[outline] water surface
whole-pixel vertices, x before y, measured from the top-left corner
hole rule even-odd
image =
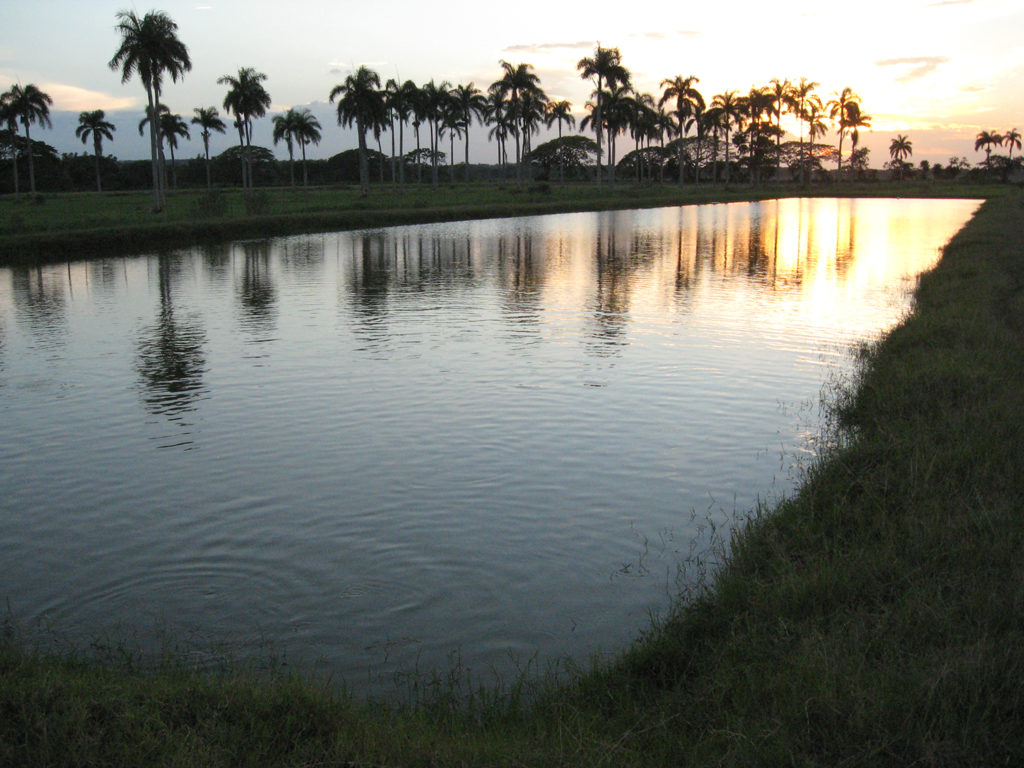
[[[906,310],[914,276],[933,265],[941,247],[978,206],[973,201],[796,200],[492,220],[233,243],[219,247],[0,271],[0,596],[21,621],[43,623],[79,643],[108,632],[151,645],[161,633],[246,650],[270,641],[296,664],[345,676],[357,690],[380,690],[395,669],[442,667],[453,650],[477,673],[518,658],[614,651],[630,641],[676,588],[676,564],[733,515],[792,489],[795,463],[813,449],[822,384],[850,368],[850,347],[891,326]]]

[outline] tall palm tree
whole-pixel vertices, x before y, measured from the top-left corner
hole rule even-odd
[[[168,112],[160,114],[161,136],[166,138],[171,157],[171,176],[172,188],[176,188],[175,150],[178,146],[177,141],[179,137],[190,141],[190,135],[187,123],[177,114],[172,114]]]
[[[240,135],[240,154],[242,158],[243,188],[250,188],[254,185],[251,152],[253,120],[264,116],[271,103],[271,97],[262,84],[267,79],[266,75],[250,67],[239,68],[237,76],[225,75],[217,79],[217,83],[229,87],[223,103],[226,114],[234,113],[236,117],[236,125]]]
[[[837,159],[837,182],[841,179],[842,161],[842,146],[844,137],[849,129],[850,111],[855,108],[859,114],[859,98],[850,87],[846,87],[828,102],[829,115],[836,127],[839,135],[839,143]]]
[[[801,184],[806,184],[806,174],[807,160],[805,151],[803,130],[804,124],[807,120],[808,105],[811,98],[818,98],[812,93],[819,83],[801,77],[799,83],[792,85],[788,94],[788,102],[790,110],[797,118],[800,125],[800,135],[799,139],[800,153]]]
[[[507,160],[506,142],[513,129],[512,120],[507,108],[499,82],[495,82],[489,87],[487,98],[488,105],[487,110],[487,123],[493,126],[489,133],[489,138],[494,139],[497,145],[498,164],[504,170]]]
[[[47,94],[41,91],[33,84],[23,86],[16,84],[0,97],[0,100],[22,125],[25,130],[26,148],[28,155],[30,183],[30,192],[34,197],[36,193],[34,174],[33,152],[30,134],[30,124],[37,123],[48,128],[52,126],[49,115],[49,108],[53,102],[52,98]]]
[[[1012,152],[1015,147],[1019,152],[1022,147],[1022,137],[1017,128],[1012,128],[1003,135],[1003,142],[1008,146],[1008,159],[1012,160]]]
[[[601,185],[602,169],[602,136],[605,120],[602,107],[603,93],[605,86],[612,87],[616,85],[625,86],[630,82],[630,72],[622,66],[621,55],[618,48],[604,48],[598,43],[593,56],[581,58],[576,65],[582,79],[594,78],[596,85],[596,104],[594,108],[592,123],[596,134],[597,152],[597,184]]]
[[[366,197],[369,193],[369,173],[367,153],[366,133],[385,118],[385,104],[379,74],[365,66],[360,66],[355,73],[348,76],[343,83],[336,85],[330,92],[329,100],[332,104],[337,97],[337,117],[339,126],[350,126],[355,123],[358,141],[361,196]]]
[[[976,152],[979,149],[984,149],[986,156],[985,165],[986,163],[986,173],[990,173],[991,169],[990,162],[990,156],[993,146],[1001,146],[1004,140],[1002,135],[997,132],[991,131],[982,131],[977,135],[974,147]]]
[[[793,86],[788,79],[781,81],[777,78],[772,78],[767,90],[773,100],[770,110],[775,119],[776,127],[775,180],[779,180],[781,161],[781,140],[783,133],[781,126],[781,118],[792,99]]]
[[[296,109],[293,118],[293,134],[298,141],[302,152],[303,182],[304,187],[308,187],[308,174],[306,160],[306,145],[311,144],[318,145],[321,139],[321,125],[315,116],[306,108]]]
[[[226,126],[223,120],[219,117],[219,113],[216,107],[207,107],[205,108],[194,108],[195,115],[190,122],[201,127],[201,134],[204,144],[206,177],[208,190],[212,187],[210,163],[209,143],[212,132],[225,133]]]
[[[902,182],[903,174],[903,163],[908,157],[912,156],[912,143],[906,135],[897,135],[891,142],[889,148],[890,157],[893,162],[899,164],[899,178]]]
[[[291,186],[295,187],[294,162],[294,141],[297,137],[295,118],[296,112],[293,108],[282,114],[273,116],[272,120],[273,126],[273,142],[276,146],[279,141],[284,140],[289,154],[289,162],[290,182]]]
[[[439,186],[439,176],[440,142],[445,126],[445,118],[449,111],[450,98],[449,91],[451,85],[446,80],[439,84],[431,80],[420,89],[421,102],[420,106],[422,117],[428,123],[430,143],[431,161],[431,182],[434,187]]]
[[[851,137],[851,146],[850,169],[851,178],[853,177],[854,169],[853,161],[859,139],[859,132],[860,128],[870,128],[872,116],[862,113],[859,102],[853,102],[847,110],[846,127]]]
[[[664,90],[659,102],[659,107],[674,99],[675,109],[670,113],[675,117],[677,134],[681,139],[685,139],[690,124],[697,115],[698,111],[703,111],[705,107],[704,99],[698,90],[692,86],[700,80],[694,75],[686,77],[678,75],[671,79],[666,79],[661,82],[661,86]],[[684,184],[683,141],[679,141],[678,146],[678,152],[679,186]]]
[[[15,141],[17,130],[17,116],[12,107],[2,100],[2,96],[0,96],[0,124],[4,125],[6,131],[10,134],[13,177],[13,187],[15,196],[19,197],[19,184],[17,160],[18,153],[16,141]]]
[[[113,133],[116,129],[113,124],[105,120],[105,112],[102,110],[82,111],[79,116],[79,124],[75,132],[76,136],[80,138],[84,145],[91,136],[93,142],[94,150],[97,191],[102,192],[100,168],[100,162],[102,154],[102,139],[113,140]]]
[[[483,93],[471,82],[468,86],[460,84],[451,91],[453,111],[458,127],[465,133],[465,179],[468,184],[470,180],[469,155],[469,131],[474,115],[480,122],[484,119],[487,109],[487,100]]]
[[[808,127],[808,136],[809,150],[813,152],[816,138],[824,137],[827,133],[828,127],[825,122],[826,109],[820,98],[816,95],[811,95],[805,103],[804,112],[804,119]],[[801,166],[810,166],[809,162],[805,156]]]
[[[741,126],[743,105],[741,99],[734,90],[715,95],[712,101],[712,106],[720,111],[722,128],[725,134],[724,140],[725,144],[725,173],[724,183],[728,185],[730,180],[730,134],[734,125]]]
[[[540,78],[533,70],[533,66],[526,63],[513,64],[501,59],[500,64],[503,71],[503,77],[495,83],[507,104],[507,113],[511,119],[516,145],[517,181],[522,183],[522,168],[525,155],[520,139],[527,140],[526,134],[532,122],[537,118],[541,105],[546,103],[547,98],[540,85]]]
[[[546,113],[545,122],[549,128],[553,123],[557,123],[558,129],[558,138],[561,143],[563,132],[562,126],[564,122],[571,128],[575,128],[576,120],[571,111],[572,107],[571,103],[566,100],[549,101],[545,109]],[[559,154],[559,182],[564,183],[564,164],[561,151]]]
[[[116,16],[118,23],[116,27],[122,38],[120,46],[109,63],[111,70],[121,69],[123,84],[137,74],[144,85],[147,95],[149,114],[157,114],[162,88],[162,80],[165,73],[175,82],[192,68],[187,48],[177,37],[177,26],[165,12],[152,11],[140,18],[132,11],[120,11]],[[166,185],[159,156],[158,125],[154,120],[150,125],[150,139],[154,194],[154,212],[160,212],[165,204],[164,190]]]

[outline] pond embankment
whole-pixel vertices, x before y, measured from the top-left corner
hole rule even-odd
[[[619,185],[599,187],[591,183],[556,185],[540,183],[522,186],[488,184],[451,186],[438,189],[420,186],[375,188],[364,199],[354,187],[269,188],[247,193],[237,189],[173,192],[163,212],[151,213],[151,197],[147,192],[63,193],[0,200],[0,265],[78,259],[92,256],[123,255],[235,240],[411,224],[556,213],[743,201],[797,196],[818,197],[986,197],[993,188],[949,183],[895,184],[822,184],[808,187],[724,185]]]
[[[830,393],[833,420],[824,438],[833,445],[808,470],[797,496],[757,515],[734,538],[723,566],[616,661],[551,681],[540,678],[527,698],[517,682],[496,693],[467,681],[458,667],[415,683],[410,706],[367,705],[278,666],[270,673],[244,662],[195,673],[181,655],[153,667],[115,649],[100,663],[90,654],[55,656],[28,651],[12,629],[0,645],[0,765],[453,765],[608,766],[749,765],[1024,765],[1024,447],[1024,194],[990,198],[947,247],[939,266],[920,280],[914,314],[864,354],[858,379]]]

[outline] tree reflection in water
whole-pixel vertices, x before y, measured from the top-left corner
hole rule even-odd
[[[204,330],[194,317],[183,319],[176,314],[173,302],[173,284],[179,263],[175,257],[161,254],[158,258],[159,313],[155,323],[144,328],[140,333],[137,346],[137,368],[144,388],[143,400],[147,409],[151,414],[181,421],[182,415],[196,409],[196,402],[204,392],[203,377],[206,367],[203,349],[206,339]]]
[[[264,240],[242,243],[244,258],[241,279],[238,292],[244,327],[256,335],[265,337],[276,329],[277,313],[277,293],[271,276],[270,263],[270,241]]]

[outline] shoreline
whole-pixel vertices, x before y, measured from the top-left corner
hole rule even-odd
[[[415,224],[547,214],[737,202],[796,197],[874,197],[981,198],[1008,193],[1011,187],[926,183],[867,183],[800,187],[792,185],[736,186],[691,185],[684,187],[618,185],[604,188],[541,183],[519,188],[502,185],[450,186],[436,191],[429,188],[375,188],[365,200],[353,188],[266,188],[248,197],[239,190],[194,190],[172,193],[167,211],[155,215],[146,211],[150,199],[145,192],[52,194],[37,205],[26,198],[0,200],[0,266],[67,261],[69,250],[84,258],[124,255],[238,240]]]

